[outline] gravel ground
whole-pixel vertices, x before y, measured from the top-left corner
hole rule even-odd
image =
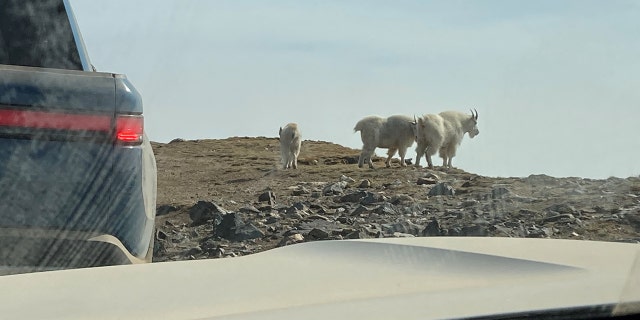
[[[279,144],[276,138],[233,137],[227,139],[186,141],[177,139],[167,144],[153,143],[158,167],[158,215],[154,261],[167,261],[241,256],[299,242],[382,237],[459,236],[525,237],[634,242],[640,241],[640,177],[599,179],[555,178],[540,173],[524,177],[486,177],[456,169],[401,167],[396,158],[391,168],[385,168],[382,158],[374,159],[375,170],[357,168],[359,151],[324,141],[303,141],[298,170],[282,170],[279,164]]]

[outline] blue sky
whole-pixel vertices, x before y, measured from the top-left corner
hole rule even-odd
[[[480,135],[472,140],[465,137],[453,164],[468,171],[491,176],[524,176],[541,173],[557,176],[576,176],[597,178],[634,176],[640,174],[640,45],[640,2],[634,1],[307,1],[210,1],[198,0],[112,1],[70,0],[93,63],[99,70],[126,74],[144,96],[146,128],[152,141],[167,142],[174,138],[197,139],[236,136],[277,136],[278,128],[289,122],[297,122],[305,139],[329,141],[360,149],[360,135],[352,133],[354,124],[365,115],[419,114],[474,108],[478,109]]]

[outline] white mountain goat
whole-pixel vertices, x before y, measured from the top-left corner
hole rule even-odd
[[[284,128],[280,127],[279,132],[279,137],[281,157],[281,162],[284,169],[288,169],[292,167],[293,169],[297,169],[297,161],[301,146],[301,136],[300,132],[296,123],[288,123]]]
[[[415,130],[415,122],[410,117],[402,115],[393,115],[387,118],[375,116],[369,116],[364,118],[357,123],[354,128],[354,132],[360,131],[363,144],[362,151],[359,160],[358,167],[362,167],[367,161],[369,168],[374,168],[371,158],[376,148],[388,148],[388,156],[385,162],[386,167],[390,167],[390,161],[397,151],[401,157],[400,162],[401,166],[406,166],[405,160],[406,150],[412,145],[415,140],[416,135]]]
[[[468,133],[470,138],[473,138],[480,133],[477,127],[478,113],[474,109],[470,115],[455,111],[447,111],[436,114],[427,114],[414,120],[416,123],[416,139],[417,143],[416,154],[416,166],[418,166],[423,153],[427,160],[429,169],[433,167],[431,156],[438,152],[443,161],[443,167],[452,168],[452,159],[456,154],[457,147],[461,144],[464,134]]]

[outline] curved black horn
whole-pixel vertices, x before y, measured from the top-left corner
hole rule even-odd
[[[478,120],[478,113],[476,109],[474,108],[475,113],[475,117],[474,115],[475,120]]]

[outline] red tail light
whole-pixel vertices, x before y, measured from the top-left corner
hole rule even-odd
[[[43,130],[53,130],[56,132],[65,132],[63,139],[68,139],[72,136],[95,132],[104,134],[106,139],[115,128],[114,137],[117,143],[131,145],[137,145],[142,143],[144,131],[144,119],[142,115],[117,115],[115,118],[115,124],[114,126],[112,115],[98,115],[66,113],[62,112],[36,111],[12,109],[0,109],[0,131],[7,131],[14,135],[16,129],[23,133],[26,132],[31,133],[38,132],[42,134]]]
[[[111,127],[111,117],[103,115],[95,115],[71,114],[55,112],[35,111],[7,109],[0,109],[0,126],[7,127],[41,129],[66,130],[79,131],[99,131],[108,132]]]
[[[118,115],[116,118],[116,138],[117,142],[121,143],[130,144],[140,144],[143,140],[144,119],[142,115]]]

